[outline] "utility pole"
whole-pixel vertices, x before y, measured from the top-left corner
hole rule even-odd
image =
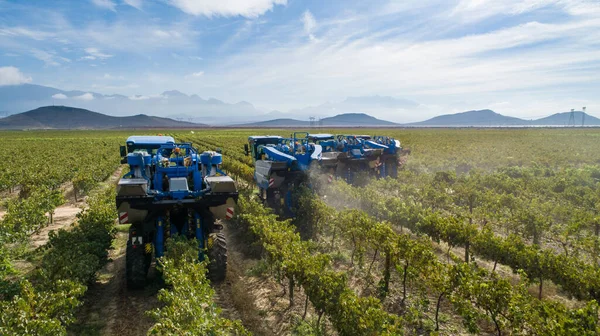
[[[571,127],[569,126],[575,127],[575,109],[571,109],[571,111],[569,119],[568,126]]]
[[[585,125],[586,108],[587,107],[583,107],[582,110],[582,127],[586,126]]]

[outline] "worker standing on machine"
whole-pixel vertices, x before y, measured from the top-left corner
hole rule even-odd
[[[180,157],[181,150],[179,147],[175,147],[170,156],[171,159],[175,158],[176,159]],[[170,166],[177,166],[177,161],[171,161],[170,164]]]

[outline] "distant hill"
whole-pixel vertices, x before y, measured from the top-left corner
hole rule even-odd
[[[439,127],[480,126],[478,127],[492,126],[490,127],[499,126],[568,126],[570,121],[571,112],[557,113],[548,117],[532,120],[526,120],[518,118],[501,115],[491,110],[477,110],[453,114],[442,115],[420,122],[405,124],[408,126]],[[585,114],[585,126],[600,126],[600,119],[579,111],[574,113],[574,122],[575,126],[581,126],[583,117]]]
[[[133,116],[121,117],[110,116],[84,109],[62,106],[45,106],[30,111],[12,115],[5,118],[0,119],[0,129],[105,129],[128,128],[173,128],[202,127],[207,125],[182,122],[167,118],[155,117],[142,114]]]
[[[547,117],[531,121],[532,125],[549,126],[564,126],[569,125],[571,112],[563,112],[561,113],[557,113]],[[600,119],[597,118],[583,112],[576,111],[574,114],[574,122],[576,126],[581,126],[583,120],[586,125],[600,125]],[[584,120],[581,119],[585,116]]]
[[[310,125],[308,121],[303,121],[294,119],[286,118],[278,118],[280,119],[275,119],[264,121],[259,122],[236,125],[233,126],[246,127],[271,127],[275,128],[288,127],[307,127]]]
[[[346,113],[344,114],[340,114],[333,117],[323,118],[319,121],[321,126],[336,127],[367,127],[398,126],[398,124],[383,120],[378,119],[363,113]],[[260,122],[236,125],[242,127],[309,127],[311,122],[288,118],[279,118]]]
[[[414,126],[488,126],[527,125],[531,122],[518,118],[505,116],[497,113],[491,110],[476,110],[453,114],[442,115],[420,122],[412,123],[407,125]]]
[[[366,127],[371,126],[398,126],[398,124],[373,117],[364,113],[343,113],[345,114],[340,114],[333,117],[323,118],[321,120],[321,124],[324,126],[362,126]]]
[[[71,91],[33,84],[0,86],[0,115],[10,115],[35,109],[41,106],[58,105],[72,106],[113,116],[126,116],[135,115],[140,113],[167,117],[171,114],[181,114],[190,115],[191,119],[185,117],[186,121],[208,124],[223,124],[274,119],[271,117],[261,118],[267,111],[258,109],[248,102],[227,103],[215,98],[202,98],[195,94],[188,95],[182,92],[175,90],[166,91],[159,95],[148,95],[138,94],[126,96],[118,94],[102,94],[91,91],[85,91],[75,90]]]

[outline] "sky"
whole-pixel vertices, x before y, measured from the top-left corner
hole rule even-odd
[[[401,109],[395,119],[419,119],[415,113],[425,116],[488,108],[506,115],[533,118],[586,106],[590,114],[600,115],[600,0],[371,0],[320,1],[279,0],[0,0],[0,85],[39,84],[63,89],[110,94],[156,96],[167,90],[177,90],[205,98],[214,97],[230,103],[247,101],[264,110],[286,111],[331,102],[341,102],[347,97],[380,95],[415,101],[420,105],[415,111]]]

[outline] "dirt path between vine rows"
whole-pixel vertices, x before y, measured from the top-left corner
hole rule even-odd
[[[67,227],[75,222],[77,214],[79,214],[87,205],[87,197],[79,198],[76,202],[74,196],[74,191],[72,186],[69,182],[62,187],[64,196],[67,201],[66,203],[56,208],[52,217],[53,221],[47,226],[43,228],[38,232],[31,235],[30,240],[33,248],[37,248],[46,244],[48,241],[50,231],[55,231]],[[96,191],[114,184],[117,182],[121,175],[123,168],[121,165],[111,176],[97,186]],[[6,211],[0,211],[0,221],[6,213]]]
[[[148,286],[143,290],[128,290],[125,275],[125,254],[127,233],[119,232],[116,237],[110,255],[111,261],[98,274],[97,280],[90,285],[84,299],[84,305],[80,308],[76,317],[78,321],[69,328],[69,335],[114,335],[125,336],[146,335],[147,331],[153,324],[153,320],[144,313],[160,306],[156,296],[160,287],[159,280],[154,265],[150,269],[148,277]]]
[[[97,281],[90,285],[84,299],[84,305],[80,308],[76,317],[77,322],[69,328],[69,335],[112,335],[127,336],[146,335],[155,321],[145,313],[161,306],[157,298],[158,292],[163,286],[154,261],[150,269],[146,288],[142,290],[128,290],[125,275],[125,254],[127,234],[124,230],[116,235],[110,255],[111,260],[98,274]],[[255,335],[285,335],[289,329],[293,316],[297,316],[304,300],[302,295],[298,295],[298,304],[296,309],[289,309],[286,295],[281,295],[281,287],[271,279],[250,275],[249,270],[257,264],[257,260],[247,256],[246,244],[229,222],[223,222],[228,249],[228,264],[226,281],[212,286],[215,292],[214,303],[221,308],[223,317],[234,320],[241,320],[243,325]]]
[[[154,320],[146,315],[147,311],[160,307],[161,303],[157,300],[157,292],[163,287],[154,262],[150,269],[146,288],[142,290],[132,290],[127,288],[125,273],[125,250],[127,234],[120,231],[114,241],[114,248],[110,253],[111,261],[99,272],[97,281],[90,285],[84,300],[84,304],[79,310],[77,316],[77,322],[69,328],[69,335],[108,335],[131,336],[145,335],[154,323]],[[243,256],[234,240],[229,237],[229,230],[225,229],[225,233],[228,239],[228,271],[226,280],[222,283],[212,285],[215,292],[214,303],[222,309],[222,317],[234,320],[242,320],[243,324],[256,335],[274,335],[274,333],[265,330],[262,320],[254,303],[254,296],[249,293],[256,289],[253,284],[244,282],[246,270],[249,264],[247,259]]]

